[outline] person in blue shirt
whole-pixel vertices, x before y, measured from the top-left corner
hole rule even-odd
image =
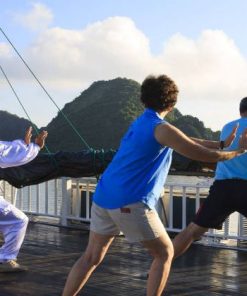
[[[164,118],[174,107],[177,101],[178,89],[174,81],[165,75],[147,77],[141,85],[141,100],[146,109],[131,125],[122,139],[119,149],[112,161],[99,180],[93,199],[89,240],[85,253],[79,258],[72,268],[67,279],[63,293],[63,296],[77,295],[87,281],[94,270],[102,261],[115,236],[122,232],[130,243],[141,243],[153,258],[147,283],[147,295],[161,295],[167,281],[174,252],[172,243],[155,209],[155,205],[162,192],[171,163],[173,149],[185,156],[199,161],[214,162],[230,159],[243,153],[243,149],[238,148],[234,151],[219,151],[219,141],[208,141],[189,138],[179,130],[167,122]],[[231,143],[235,136],[236,128],[234,128],[227,139],[226,143]]]
[[[174,244],[175,256],[176,257],[184,253],[189,247],[194,240],[198,239],[210,228],[221,229],[222,224],[230,214],[236,211],[247,217],[247,201],[246,197],[247,187],[247,154],[243,154],[233,159],[217,163],[214,182],[210,188],[209,195],[199,209],[194,221],[188,225],[188,227],[178,234],[173,241]],[[240,118],[237,119],[226,124],[223,128],[221,134],[221,140],[223,140],[232,129],[232,128],[237,126],[236,137],[229,146],[224,148],[223,141],[221,147],[226,151],[230,151],[236,149],[238,146],[238,142],[247,128],[247,96],[241,100],[239,108],[240,114]]]

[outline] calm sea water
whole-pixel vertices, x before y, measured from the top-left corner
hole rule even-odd
[[[205,184],[209,185],[212,183],[213,179],[214,178],[202,176],[193,176],[175,175],[168,175],[167,179],[167,183],[172,183],[196,185],[199,184],[205,185]]]

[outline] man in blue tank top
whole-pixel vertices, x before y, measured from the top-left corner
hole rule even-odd
[[[215,175],[215,180],[210,189],[208,196],[200,208],[193,222],[188,225],[188,227],[175,237],[174,242],[175,256],[179,256],[186,251],[194,240],[198,239],[210,228],[221,229],[223,223],[229,215],[236,211],[247,217],[247,200],[246,196],[247,188],[247,154],[244,154],[230,160],[219,162],[217,165]],[[227,151],[233,150],[237,148],[239,139],[242,137],[247,128],[247,96],[241,100],[239,109],[241,117],[226,124],[223,128],[221,134],[221,140],[225,139],[225,138],[233,128],[237,126],[236,136],[229,147],[224,148],[223,141],[221,147],[221,148]]]
[[[179,130],[167,122],[164,118],[173,108],[177,101],[178,87],[168,76],[162,75],[157,77],[151,75],[145,79],[141,86],[141,100],[146,108],[143,114],[138,117],[131,125],[122,140],[119,149],[111,163],[105,171],[98,183],[93,199],[93,203],[91,211],[91,221],[89,241],[87,248],[83,256],[75,263],[69,275],[62,296],[69,296],[76,295],[85,284],[92,273],[103,259],[115,236],[122,232],[131,243],[141,243],[153,258],[148,278],[146,295],[160,296],[165,287],[174,253],[172,243],[155,209],[155,205],[162,191],[170,167],[173,149],[185,156],[199,161],[214,162],[230,159],[243,153],[243,149],[225,152],[213,149],[219,149],[219,141],[207,141],[189,138]],[[226,142],[230,142],[235,138],[236,129],[233,129]]]

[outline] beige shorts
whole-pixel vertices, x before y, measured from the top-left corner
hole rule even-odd
[[[154,239],[159,237],[166,233],[165,228],[158,215],[156,211],[148,208],[148,206],[141,202],[131,204],[121,208],[111,210],[102,208],[93,203],[91,210],[91,222],[90,229],[96,233],[104,235],[117,235],[122,231],[128,241],[132,243],[145,241]]]

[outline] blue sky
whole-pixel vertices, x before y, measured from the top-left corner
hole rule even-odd
[[[37,3],[44,3],[55,13],[54,18],[53,25],[70,29],[80,29],[91,23],[103,20],[112,16],[127,16],[133,19],[138,27],[149,37],[152,50],[157,54],[161,49],[163,41],[178,32],[195,39],[204,29],[217,29],[224,30],[236,43],[241,48],[246,55],[247,51],[247,42],[245,37],[246,31],[246,21],[247,1],[231,0],[174,0],[161,0],[149,1],[137,0],[133,1],[129,0],[100,0],[82,1],[84,0],[71,1],[61,0],[38,1]],[[17,24],[10,21],[14,13],[24,13],[29,10],[31,3],[35,3],[35,1],[12,1],[0,0],[1,8],[0,14],[1,18],[1,27],[9,32],[8,33],[15,37],[15,42],[24,47],[26,43],[32,41],[32,33],[20,29]]]
[[[246,21],[247,1],[178,0],[138,1],[140,0],[70,1],[57,0],[35,1],[10,1],[0,0],[0,25],[41,80],[61,108],[67,102],[71,101],[94,81],[111,79],[119,76],[134,79],[140,82],[150,73],[166,73],[176,81],[180,89],[179,101],[177,106],[182,113],[196,116],[213,129],[220,129],[225,122],[238,116],[238,105],[241,98],[247,95],[247,88],[245,81],[247,73],[247,56]],[[4,37],[0,35],[0,61],[35,123],[43,127],[55,116],[57,111],[35,83],[9,46]],[[0,109],[25,117],[4,80],[0,77],[1,98]],[[39,112],[45,107],[45,112]]]

